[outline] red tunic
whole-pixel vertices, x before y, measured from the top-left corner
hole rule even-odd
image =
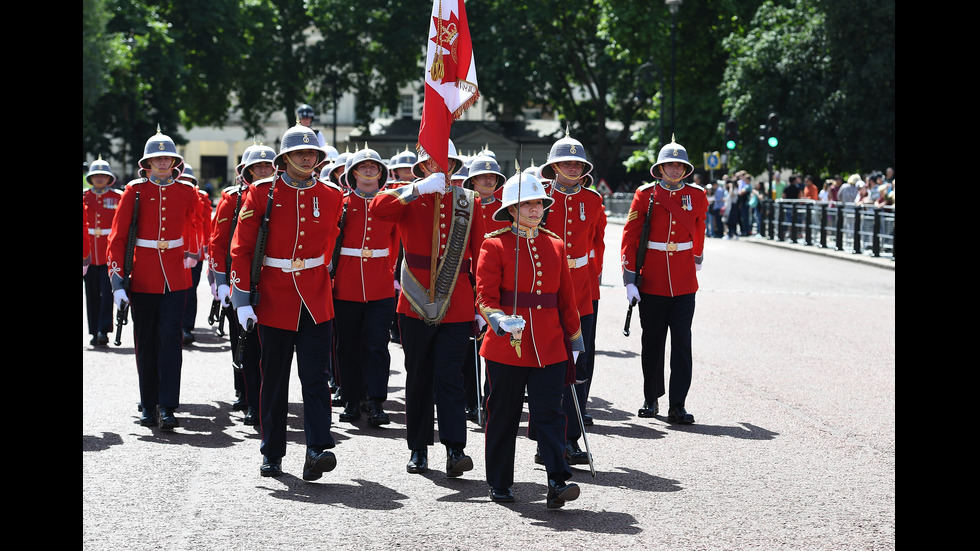
[[[581,340],[581,329],[571,275],[564,253],[564,245],[558,236],[540,229],[535,237],[523,237],[517,252],[517,235],[513,230],[503,229],[488,235],[482,247],[477,273],[477,302],[480,312],[489,322],[494,313],[508,315],[514,314],[515,273],[517,273],[517,314],[522,316],[526,324],[522,336],[520,358],[510,342],[511,333],[505,331],[502,337],[492,330],[495,324],[485,333],[480,355],[489,360],[509,365],[540,367],[568,360],[564,339],[566,333],[571,341]]]
[[[231,229],[236,207],[240,209],[244,201],[244,197],[247,193],[248,187],[236,185],[228,187],[228,191],[223,190],[211,221],[211,237],[208,249],[210,268],[216,285],[229,285],[227,263],[231,240]]]
[[[333,283],[335,299],[358,302],[374,301],[394,296],[394,267],[398,257],[399,247],[396,226],[390,222],[377,219],[368,211],[370,200],[353,191],[345,195],[344,202],[347,206],[346,218],[342,240],[342,247],[352,253],[356,250],[363,251],[359,256],[351,256],[342,252],[338,258],[338,264]]]
[[[245,197],[231,245],[232,265],[229,278],[232,288],[232,303],[236,308],[249,304],[252,261],[259,229],[267,208],[269,191],[275,180],[273,204],[269,222],[265,254],[266,264],[274,259],[290,262],[286,268],[263,265],[258,285],[260,300],[254,309],[259,324],[297,332],[303,304],[318,324],[334,318],[332,290],[328,266],[339,230],[338,226],[343,196],[338,187],[326,184],[314,178],[312,184],[302,188],[289,184],[282,173],[275,177],[254,182]],[[301,267],[316,261],[323,261],[315,267]],[[297,261],[298,269],[292,268],[292,261]]]
[[[580,315],[593,314],[592,298],[598,299],[598,294],[593,298],[593,288],[598,289],[598,275],[589,270],[589,258],[592,251],[598,256],[600,250],[605,250],[602,245],[605,227],[604,209],[601,195],[594,190],[577,185],[570,190],[553,181],[554,190],[552,197],[555,202],[551,205],[547,218],[542,226],[560,236],[565,242],[565,257],[568,262],[576,262],[573,269],[570,265]]]
[[[116,214],[113,220],[108,245],[108,262],[114,290],[121,287],[126,248],[136,192],[140,194],[137,230],[137,239],[160,243],[158,247],[136,246],[134,255],[130,291],[135,292],[162,294],[168,290],[177,291],[189,288],[192,282],[191,271],[184,267],[184,257],[197,255],[197,219],[199,208],[198,194],[191,185],[170,179],[162,181],[139,178],[128,183],[120,199]],[[180,238],[184,244],[177,246],[169,245]]]
[[[424,287],[428,288],[430,271],[429,267],[433,232],[433,213],[438,204],[442,221],[439,239],[440,259],[445,251],[450,223],[449,218],[453,210],[453,193],[440,194],[424,194],[414,199],[410,198],[414,185],[403,185],[395,189],[388,189],[379,193],[370,203],[370,212],[376,219],[395,223],[405,256],[403,261],[413,275]],[[475,277],[475,259],[479,258],[480,248],[484,239],[485,229],[483,216],[473,216],[468,240],[463,251],[461,272],[458,276],[448,308],[441,322],[473,322],[475,314],[475,294],[469,277]],[[401,292],[396,311],[417,319],[422,318],[412,310],[405,292]],[[474,193],[473,213],[479,212],[480,206],[479,196]]]
[[[642,280],[639,292],[670,297],[697,292],[698,288],[695,258],[702,256],[705,234],[705,220],[708,204],[704,189],[687,183],[679,191],[671,191],[656,183],[643,185],[635,192],[623,231],[621,246],[624,284],[634,283],[636,274],[636,255],[650,197],[654,194],[648,243],[653,242],[670,249],[673,242],[683,249],[691,242],[691,248],[685,250],[660,250],[648,246],[642,269]]]
[[[122,193],[115,189],[107,187],[103,193],[96,193],[92,188],[83,192],[83,203],[87,206],[86,217],[88,228],[87,238],[92,254],[92,265],[106,265],[109,236],[112,226],[112,222],[121,198]]]

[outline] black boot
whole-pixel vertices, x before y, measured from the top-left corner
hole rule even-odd
[[[580,490],[576,484],[572,483],[568,483],[549,477],[548,484],[547,502],[546,505],[549,509],[562,507],[566,501],[570,501],[574,500],[579,496]]]

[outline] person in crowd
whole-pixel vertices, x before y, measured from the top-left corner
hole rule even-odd
[[[188,291],[182,319],[182,344],[187,345],[193,343],[195,339],[193,332],[195,320],[197,316],[198,306],[196,289],[200,282],[204,267],[207,262],[207,249],[210,238],[210,232],[212,213],[212,206],[210,198],[198,185],[198,181],[191,166],[185,162],[183,166],[183,171],[178,180],[189,184],[197,191],[200,202],[197,226],[201,229],[198,233],[198,253],[195,266],[191,269],[192,279],[191,287]]]

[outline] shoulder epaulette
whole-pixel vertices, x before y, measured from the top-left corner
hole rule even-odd
[[[511,231],[511,226],[500,228],[492,232],[486,233],[484,236],[485,239],[495,237],[508,232]]]
[[[552,231],[545,228],[543,228],[539,226],[539,231],[559,240],[563,239],[558,235]]]
[[[690,187],[692,187],[701,191],[704,192],[705,190],[704,188],[696,184],[692,183],[687,183],[686,185]]]
[[[144,183],[148,181],[148,179],[144,177],[139,177],[141,178],[136,178],[132,180],[126,184],[127,187],[136,184]]]
[[[333,182],[329,180],[317,180],[328,187],[332,188],[346,195],[344,188]]]
[[[254,187],[260,186],[258,185],[270,184],[275,181],[276,177],[275,175],[270,177],[254,181],[251,185]]]
[[[601,193],[594,189],[589,187],[583,187],[582,189],[589,191],[601,197],[602,197]]]
[[[652,182],[650,183],[645,183],[642,185],[638,187],[636,191],[639,191],[644,190],[649,187],[654,186],[658,183],[656,182]]]
[[[180,183],[187,186],[196,191],[197,190],[197,186],[196,185],[189,181],[183,180],[176,180],[177,183]]]

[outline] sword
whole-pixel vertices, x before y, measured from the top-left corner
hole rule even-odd
[[[584,422],[575,387],[576,385],[572,384],[570,389],[575,405],[576,412],[582,435],[589,463],[590,471],[593,478],[596,476],[596,473],[590,448],[585,428]]]

